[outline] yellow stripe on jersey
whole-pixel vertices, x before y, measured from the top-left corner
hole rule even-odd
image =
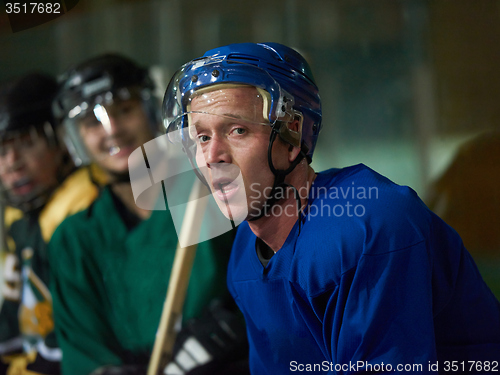
[[[98,194],[98,189],[92,181],[91,181],[88,168],[82,168],[72,173],[53,194],[41,213],[39,219],[39,223],[44,241],[48,243],[53,233],[60,223],[68,216],[78,212],[86,208],[94,201]]]

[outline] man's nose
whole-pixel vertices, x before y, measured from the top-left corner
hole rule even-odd
[[[207,166],[210,168],[210,164],[221,163],[231,163],[231,160],[229,146],[226,141],[222,137],[216,136],[211,139],[209,143],[208,148],[204,154],[206,159]]]
[[[121,126],[120,122],[121,122],[120,116],[116,112],[116,111],[112,106],[108,107],[99,104],[95,106],[94,111],[96,115],[97,119],[101,124],[105,132],[107,137],[114,137],[119,131]]]
[[[106,129],[109,136],[115,136],[119,133],[121,129],[121,125],[120,121],[117,117],[113,115],[109,115],[109,120],[108,124],[107,129]]]

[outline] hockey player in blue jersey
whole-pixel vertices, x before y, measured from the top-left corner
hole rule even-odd
[[[199,176],[209,187],[224,214],[233,221],[245,220],[239,227],[228,270],[228,287],[245,317],[250,347],[250,364],[253,375],[284,374],[300,371],[334,374],[418,372],[424,374],[453,372],[478,373],[500,370],[500,305],[483,281],[473,261],[456,232],[429,210],[410,187],[399,186],[362,164],[316,173],[310,165],[322,122],[320,97],[309,66],[301,55],[288,47],[276,43],[256,44],[243,42],[207,51],[203,57],[185,64],[173,77],[166,92],[163,107],[166,130],[171,139],[181,141]],[[243,181],[236,180],[234,172],[226,174],[223,166],[236,165]]]

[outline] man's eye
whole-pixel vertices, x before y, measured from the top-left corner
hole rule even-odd
[[[234,130],[235,134],[240,135],[244,134],[247,131],[243,128],[237,128],[235,129]]]
[[[132,112],[134,108],[134,105],[130,104],[122,104],[122,105],[118,107],[117,112],[118,115],[126,115]]]
[[[82,125],[86,128],[91,128],[101,124],[99,120],[95,117],[94,116],[90,116],[86,118],[85,118],[81,121],[81,125]]]
[[[31,137],[27,137],[19,142],[18,147],[22,148],[23,149],[27,149],[32,148],[35,144],[35,139]]]
[[[198,139],[201,143],[205,143],[209,141],[210,139],[210,137],[206,135],[200,135],[198,138]]]

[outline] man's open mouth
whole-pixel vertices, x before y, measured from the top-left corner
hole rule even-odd
[[[23,177],[18,180],[12,185],[12,191],[17,195],[24,195],[30,193],[33,188],[33,184],[32,180],[28,177]]]
[[[239,189],[239,186],[234,180],[220,179],[213,182],[213,190],[215,195],[222,201],[227,203],[231,200]]]

